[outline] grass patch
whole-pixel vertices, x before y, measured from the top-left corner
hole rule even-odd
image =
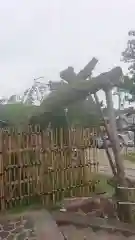
[[[32,210],[37,210],[43,208],[43,206],[41,205],[35,204],[31,204],[29,205],[25,206],[27,205],[19,205],[15,207],[11,208],[13,209],[8,210],[8,213],[11,214],[16,214],[21,213]]]
[[[125,155],[123,155],[124,160],[127,160],[131,162],[135,163],[135,153],[133,152],[131,152]]]
[[[95,193],[97,193],[97,194],[102,192],[106,192],[109,196],[112,196],[114,193],[114,188],[107,183],[107,180],[111,178],[110,177],[103,174],[94,174],[92,179],[94,180],[98,180],[100,181],[98,185],[96,186]]]
[[[34,210],[42,208],[43,206],[41,205],[40,198],[36,197],[34,197],[30,199],[29,198],[29,202],[28,199],[24,199],[20,202],[21,201],[15,201],[17,202],[13,205],[12,205],[11,209],[9,206],[9,210],[6,210],[10,213],[11,213],[15,214],[24,212],[30,210]]]
[[[89,195],[90,196],[97,194],[106,192],[110,197],[114,194],[114,190],[107,182],[107,181],[110,177],[107,176],[102,174],[91,173],[91,180],[95,181],[98,180],[100,181],[99,184],[96,185],[96,188],[94,193],[90,192]],[[42,209],[45,207],[40,203],[42,202],[36,200],[29,202],[29,205],[28,202],[22,202],[20,205],[19,202],[16,206],[6,211],[10,214],[20,214],[27,211],[38,210]],[[60,201],[53,205],[51,205],[49,209],[51,210],[55,210],[60,208],[61,206],[61,202],[63,201]],[[64,196],[67,197],[69,196]]]

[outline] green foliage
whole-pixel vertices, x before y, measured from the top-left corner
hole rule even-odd
[[[135,37],[134,39],[135,35],[135,31],[129,31],[128,33],[129,37],[132,36],[132,37],[133,38],[128,40],[126,49],[122,52],[123,61],[129,63],[130,63],[129,68],[130,74],[133,76],[135,73]]]
[[[133,38],[131,39],[129,39],[127,43],[126,49],[122,52],[122,60],[127,63],[129,63],[129,76],[125,76],[124,78],[124,82],[121,87],[123,90],[123,91],[128,93],[132,95],[132,97],[128,99],[129,103],[135,101],[135,31],[129,31],[128,36]]]
[[[80,111],[76,112],[76,115],[75,112],[69,112],[69,115],[67,115],[68,117],[68,123],[69,121],[70,125],[79,126],[90,127],[95,126],[99,126],[100,124],[100,117],[96,115],[92,114],[88,113],[90,114],[82,114],[82,112],[78,112]]]
[[[135,153],[134,152],[130,152],[132,153],[129,153],[125,155],[123,155],[124,159],[129,161],[135,163]]]
[[[49,122],[53,128],[58,128],[60,127],[67,128],[67,126],[81,126],[86,127],[95,126],[99,126],[100,122],[100,116],[97,110],[96,105],[91,96],[91,94],[87,100],[81,100],[76,102],[71,105],[68,106],[68,111],[66,112],[61,105],[61,104],[54,110],[47,112],[46,113],[47,109],[36,106],[31,103],[31,104],[20,103],[16,102],[11,104],[8,104],[0,105],[0,120],[8,121],[10,123],[9,124],[17,126],[22,125],[28,124],[28,123],[33,125],[40,124],[41,128],[44,129],[48,126]],[[13,95],[13,99],[15,98]],[[46,101],[45,99],[44,102]]]
[[[129,103],[135,101],[135,81],[134,77],[125,76],[124,79],[124,83],[122,83],[120,87],[121,91],[128,94],[128,95],[127,95],[125,100],[129,102]],[[129,98],[129,93],[131,95]]]
[[[62,128],[67,127],[68,123],[67,124],[67,119],[65,115],[65,111],[63,110],[57,110],[57,111],[52,113],[50,112],[44,112],[44,113],[39,115],[33,116],[30,118],[30,122],[28,122],[32,125],[35,125],[39,124],[41,128],[42,129],[44,129],[49,125],[47,124],[51,123],[51,127],[54,128]]]
[[[65,116],[65,110],[60,110],[60,109],[52,113],[45,113],[32,118],[30,123],[33,124],[41,124],[41,127],[46,127],[50,121],[54,127],[63,127],[67,126],[67,124],[70,126],[74,125],[74,126],[78,125],[86,127],[99,125],[100,117],[96,114],[90,113],[85,110],[79,103],[78,105],[74,105],[71,107],[69,107],[69,110]],[[0,105],[0,120],[3,120],[8,122],[12,125],[18,126],[23,124],[27,124],[28,123],[30,118],[35,115],[35,114],[38,110],[38,106],[22,104],[23,103],[17,103],[13,104],[10,104]]]
[[[101,117],[96,105],[92,100],[91,102],[91,97],[86,100],[82,101],[77,101],[77,102],[73,104],[68,107],[68,111],[67,115],[68,121],[70,124],[71,125],[80,125],[86,127],[95,126],[99,126],[101,121],[100,120]]]
[[[32,117],[33,112],[35,112],[37,108],[36,106],[31,105],[27,105],[20,103],[16,103],[14,104],[10,104],[0,105],[0,120],[8,121],[10,123],[17,126],[21,124],[24,124],[28,122],[28,119],[31,115]]]

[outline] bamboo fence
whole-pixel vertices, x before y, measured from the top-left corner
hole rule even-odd
[[[46,206],[55,204],[65,197],[76,196],[84,196],[88,195],[90,191],[93,191],[93,183],[91,179],[91,172],[98,172],[98,161],[96,143],[92,140],[94,135],[97,135],[96,129],[68,129],[65,138],[65,133],[63,129],[52,131],[54,130],[41,131],[38,126],[34,127],[29,126],[27,131],[23,132],[16,129],[0,129],[0,209],[3,210],[14,207],[17,205],[30,204],[35,201],[39,201]]]

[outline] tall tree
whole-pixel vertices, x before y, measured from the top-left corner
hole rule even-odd
[[[124,77],[124,82],[121,86],[123,92],[128,93],[131,95],[130,98],[128,94],[127,93],[125,101],[126,100],[130,103],[135,101],[135,31],[133,30],[132,30],[128,32],[128,35],[130,39],[128,40],[127,45],[125,49],[122,53],[122,61],[129,64],[129,69],[128,67],[129,72],[128,72],[127,76]]]
[[[129,67],[129,71],[132,77],[135,76],[135,31],[133,30],[132,30],[128,32],[129,37],[133,37],[132,38],[128,40],[126,49],[122,52],[123,61],[130,64]]]

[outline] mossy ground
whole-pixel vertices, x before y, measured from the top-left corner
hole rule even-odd
[[[108,176],[101,174],[93,174],[92,178],[94,181],[99,180],[99,182],[96,186],[95,191],[94,193],[90,192],[89,195],[87,191],[86,197],[87,195],[91,196],[97,194],[103,193],[105,192],[109,195],[107,196],[112,196],[114,192],[114,189],[109,185],[108,185],[107,181],[109,178]],[[35,210],[43,208],[43,206],[40,201],[39,198],[34,198],[36,199],[32,199],[32,201],[24,201],[20,204],[21,203],[16,204],[16,206],[11,208],[12,209],[7,210],[8,212],[12,214],[21,213],[31,210]],[[49,208],[54,209],[60,208],[61,204],[61,200],[60,202],[56,202],[55,204],[51,204],[49,207]],[[66,197],[69,197],[71,196],[67,196],[67,194],[66,193]],[[85,193],[82,195],[85,196]],[[63,195],[64,197],[64,194]]]

